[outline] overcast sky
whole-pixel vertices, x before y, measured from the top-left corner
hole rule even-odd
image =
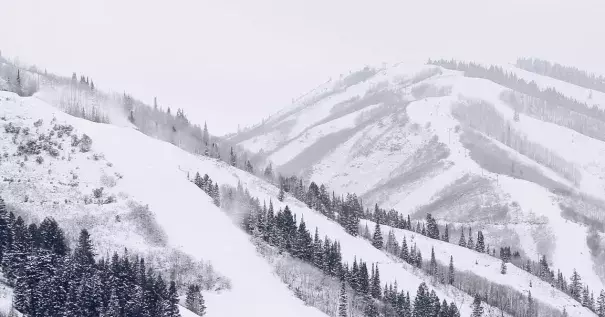
[[[129,92],[138,98],[150,102],[155,95],[161,105],[185,109],[193,121],[208,121],[211,132],[218,134],[236,131],[239,123],[243,127],[257,122],[282,107],[289,105],[292,99],[331,77],[368,64],[414,60],[424,61],[429,57],[448,57],[513,61],[518,56],[533,56],[547,58],[605,74],[605,5],[602,0],[508,0],[504,1],[438,0],[405,1],[363,0],[172,0],[168,1],[142,0],[0,0],[0,48],[5,56],[19,56],[22,61],[39,65],[55,72],[69,74],[74,71],[90,76],[100,88]]]

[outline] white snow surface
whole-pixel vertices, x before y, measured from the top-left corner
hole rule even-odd
[[[452,255],[456,272],[463,271],[468,271],[485,278],[497,284],[509,286],[520,291],[526,296],[531,292],[533,298],[550,306],[555,307],[561,311],[565,308],[570,316],[595,316],[591,311],[580,305],[568,296],[549,284],[510,263],[507,264],[507,274],[501,274],[501,260],[497,258],[462,247],[455,244],[429,238],[414,232],[381,225],[381,230],[385,235],[392,229],[399,243],[405,238],[408,246],[415,244],[422,252],[424,260],[434,248],[436,261],[444,266],[448,266]],[[367,225],[372,229],[375,225],[374,221],[362,220],[361,225]],[[530,288],[530,280],[532,285]]]
[[[462,124],[452,114],[453,105],[466,100],[481,100],[491,103],[500,116],[511,123],[512,128],[527,136],[527,140],[537,143],[573,165],[579,172],[578,182],[574,183],[562,177],[556,171],[484,134],[483,136],[518,162],[522,162],[547,178],[565,186],[579,196],[588,196],[601,201],[605,194],[605,143],[558,125],[538,120],[521,114],[519,122],[513,122],[513,110],[499,99],[500,93],[507,88],[484,79],[464,77],[461,72],[442,69],[440,73],[411,84],[400,78],[435,68],[429,65],[401,65],[386,68],[370,79],[308,106],[299,105],[297,111],[286,118],[278,116],[272,118],[274,127],[289,122],[312,128],[303,132],[290,130],[285,134],[278,129],[260,129],[239,143],[252,151],[259,148],[250,144],[268,137],[280,141],[262,146],[264,150],[271,149],[269,159],[277,165],[288,167],[291,162],[296,162],[297,172],[308,180],[324,184],[339,194],[350,192],[361,196],[368,205],[378,204],[385,208],[394,208],[406,215],[441,199],[442,191],[468,177],[486,180],[484,191],[498,198],[496,203],[519,206],[508,214],[509,219],[515,221],[503,227],[513,231],[521,245],[517,246],[532,258],[544,251],[552,268],[559,269],[568,278],[576,268],[584,283],[597,293],[604,288],[603,277],[598,275],[596,268],[605,264],[594,259],[587,243],[590,228],[584,224],[574,222],[564,218],[558,202],[561,198],[542,185],[507,175],[488,172],[470,156],[470,152],[460,140],[458,129]],[[412,101],[407,106],[401,105],[394,107],[348,136],[323,146],[329,148],[317,159],[308,149],[323,138],[345,130],[340,122],[346,118],[337,116],[315,127],[315,123],[326,118],[326,112],[344,99],[373,93],[371,88],[395,91],[402,99]],[[506,66],[506,70],[533,81],[543,88],[552,87],[571,97],[588,103],[602,105],[601,94],[594,92],[588,101],[589,90],[565,82]],[[418,96],[411,92],[422,85],[437,87],[448,92]],[[471,225],[475,229],[487,228],[502,229],[502,224],[469,220],[465,225]],[[541,246],[547,240],[554,248],[545,251]],[[378,101],[370,106],[380,108],[382,104]],[[483,207],[485,202],[479,199],[476,204]],[[435,149],[437,143],[445,153]],[[534,225],[537,218],[542,225]]]
[[[133,129],[94,123],[67,115],[35,98],[20,98],[13,94],[2,92],[0,96],[0,114],[10,120],[18,117],[31,122],[41,118],[48,123],[56,116],[57,121],[72,124],[77,131],[88,134],[93,139],[93,149],[104,154],[124,176],[114,189],[123,192],[148,205],[167,234],[169,244],[177,247],[196,258],[210,261],[218,271],[228,277],[232,283],[232,289],[215,296],[209,294],[206,299],[208,317],[227,316],[326,316],[315,308],[304,305],[273,273],[271,266],[259,256],[246,233],[237,228],[227,216],[214,205],[209,197],[188,180],[183,165],[202,171],[206,169],[225,170],[215,161],[201,159],[185,152],[170,144],[150,138]],[[56,160],[55,165],[70,164],[65,161]]]
[[[231,280],[233,289],[216,293],[208,292],[204,294],[207,306],[207,316],[326,316],[315,308],[304,305],[277,277],[268,263],[258,255],[248,236],[224,213],[212,204],[210,198],[186,178],[198,172],[207,173],[215,182],[235,186],[240,182],[255,196],[264,201],[272,200],[277,209],[289,205],[299,220],[303,218],[309,229],[318,228],[320,233],[340,242],[344,261],[362,259],[368,263],[378,263],[382,282],[397,282],[400,290],[409,291],[413,297],[421,281],[426,283],[435,290],[440,298],[457,304],[463,316],[471,313],[472,297],[450,287],[430,285],[430,278],[372,246],[360,237],[354,237],[346,233],[341,226],[289,196],[282,204],[276,200],[278,188],[252,175],[215,160],[190,154],[168,143],[150,138],[133,129],[94,123],[67,115],[36,98],[21,98],[9,93],[0,93],[0,109],[7,120],[19,119],[23,123],[32,123],[40,118],[49,123],[55,117],[58,123],[72,124],[77,132],[89,135],[93,141],[93,151],[103,153],[106,159],[123,177],[112,190],[119,193],[126,193],[129,197],[149,206],[168,236],[168,243],[195,257],[210,262],[217,271]],[[55,170],[73,163],[57,159],[51,163]],[[500,316],[499,311],[487,306],[487,316]]]

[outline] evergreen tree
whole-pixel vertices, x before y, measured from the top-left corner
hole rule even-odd
[[[464,233],[464,227],[463,229],[462,227],[461,234],[459,241],[459,246],[466,247],[466,239]]]
[[[192,284],[188,286],[186,296],[185,307],[197,315],[202,316],[205,314],[205,309],[206,309],[204,300],[202,294],[201,294],[199,285]]]
[[[95,256],[94,249],[90,236],[90,235],[86,229],[82,229],[79,236],[78,243],[74,251],[74,260],[76,264],[84,268],[92,267],[95,263],[94,256]]]
[[[471,317],[481,317],[483,314],[484,309],[482,306],[481,299],[479,295],[477,293],[474,298],[473,305],[473,311]]]
[[[401,249],[401,253],[400,258],[402,258],[405,262],[410,263],[410,255],[406,240],[406,239],[404,236],[402,243]]]
[[[278,194],[278,200],[281,202],[283,202],[285,197],[285,193],[283,187],[284,186],[280,186],[280,190]]]
[[[371,283],[371,293],[372,297],[378,300],[380,300],[382,296],[381,284],[380,279],[380,275],[378,265],[375,265],[372,276]]]
[[[570,294],[575,300],[580,302],[581,301],[582,289],[581,277],[580,276],[574,268],[574,270],[571,278],[571,282],[569,286],[570,290]]]
[[[483,253],[485,253],[485,245],[484,238],[483,234],[481,230],[480,231],[479,229],[478,234],[477,242],[475,250],[478,252]]]
[[[230,152],[230,164],[235,167],[237,167],[237,157],[233,150],[233,147],[231,147]]]
[[[348,305],[347,301],[347,297],[346,288],[344,281],[341,284],[341,289],[339,297],[338,314],[339,317],[348,317],[347,310]]]
[[[430,296],[427,285],[423,281],[419,286],[417,292],[414,302],[413,317],[419,317],[432,316],[433,309],[432,308],[432,304]]]
[[[435,256],[434,248],[432,246],[431,250],[430,269],[430,275],[435,276],[437,275],[437,264]]]
[[[597,300],[596,307],[596,312],[598,316],[599,317],[605,317],[605,291],[603,290],[601,290],[600,294]]]
[[[204,122],[204,125],[202,137],[202,141],[204,144],[206,148],[206,151],[208,151],[209,141],[209,133],[208,128],[206,122]]]
[[[443,237],[443,241],[448,242],[449,242],[449,229],[447,224],[446,224],[444,233]]]
[[[453,256],[450,256],[450,261],[448,271],[448,284],[452,285],[454,283],[455,279],[455,271],[453,261]]]
[[[380,226],[378,222],[376,222],[373,236],[372,240],[372,244],[375,248],[380,249],[384,248],[383,247],[383,237],[382,235]]]
[[[536,310],[534,306],[535,306],[532,295],[530,290],[528,293],[528,297],[527,306],[528,304],[527,311],[527,317],[532,317],[536,316]]]
[[[371,297],[366,297],[366,306],[364,312],[364,316],[367,317],[378,317],[379,315],[378,308],[377,308],[375,303],[372,299]]]
[[[453,302],[451,303],[450,304],[449,310],[448,312],[449,316],[447,317],[460,317],[460,314],[458,309]]]
[[[472,234],[472,230],[469,226],[469,236],[467,244],[467,248],[471,249],[471,250],[475,249],[474,240],[473,242]]]
[[[505,262],[503,260],[501,263],[501,268],[500,273],[504,275],[505,274],[507,273],[507,267]]]

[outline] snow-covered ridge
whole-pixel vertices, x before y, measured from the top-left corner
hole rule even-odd
[[[367,80],[305,107],[299,107],[296,113],[280,118],[269,126],[235,137],[241,145],[253,151],[265,150],[281,172],[298,174],[341,194],[351,192],[361,196],[368,205],[378,204],[422,219],[427,211],[442,220],[483,230],[489,243],[496,246],[517,245],[527,257],[536,258],[537,254],[544,254],[553,268],[560,269],[567,278],[576,268],[593,291],[598,292],[603,289],[605,256],[600,251],[605,245],[605,234],[602,229],[605,222],[605,204],[600,198],[605,192],[603,156],[605,152],[605,143],[563,126],[519,114],[500,98],[502,92],[511,89],[485,79],[464,77],[464,73],[430,65],[402,65],[386,68]],[[556,88],[564,95],[592,105],[587,99],[589,91],[577,86],[503,65],[503,69],[529,81],[535,81],[540,88]],[[486,114],[469,111],[469,102],[482,102],[491,110]],[[598,93],[592,92],[592,101],[597,102]],[[362,120],[364,111],[372,114]],[[503,126],[496,126],[493,122],[502,122]]]
[[[119,200],[131,200],[148,207],[166,235],[166,244],[195,258],[209,261],[218,272],[231,280],[232,289],[218,294],[206,293],[207,316],[326,316],[317,310],[306,306],[272,274],[272,269],[258,254],[246,235],[232,223],[230,219],[212,203],[209,197],[187,180],[186,168],[198,170],[213,169],[222,174],[230,174],[225,166],[213,160],[196,157],[170,144],[150,138],[133,129],[93,123],[82,119],[72,117],[35,98],[21,98],[12,93],[0,92],[0,117],[17,125],[30,125],[39,120],[71,125],[78,134],[86,134],[93,140],[91,152],[102,153],[105,161],[100,164],[92,158],[80,157],[71,161],[45,156],[42,168],[34,159],[27,160],[18,176],[34,180],[31,185],[18,192],[11,189],[16,182],[3,181],[0,185],[8,203],[29,213],[34,217],[55,216],[64,220],[78,219],[78,213],[88,214],[87,220],[94,220],[94,236],[103,242],[110,241],[115,246],[127,247],[134,252],[145,252],[154,247],[148,240],[138,238],[132,227],[121,228],[116,223],[115,212],[122,214],[128,211]],[[72,202],[72,208],[62,199],[42,204],[43,208],[34,208],[42,202],[38,197],[51,196],[66,191],[76,194],[101,186],[101,177],[106,169],[119,173],[122,177],[109,190],[116,195],[119,203],[85,208],[83,203]],[[68,176],[71,169],[81,170],[80,184],[70,191],[67,185],[45,183],[45,178],[35,176],[48,172],[47,166],[52,169],[51,173]],[[8,134],[2,131],[0,140],[2,152],[15,153],[16,148]],[[23,194],[35,198],[35,204],[29,205],[22,202]],[[3,160],[0,169],[6,174],[7,163]],[[74,226],[87,226],[86,222],[74,222]],[[246,264],[246,270],[242,270],[242,263]],[[167,190],[166,184],[170,184],[171,190]]]

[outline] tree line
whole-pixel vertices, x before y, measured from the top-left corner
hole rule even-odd
[[[524,260],[518,251],[512,251],[510,246],[497,247],[486,245],[484,233],[479,229],[474,236],[471,227],[467,227],[469,233],[465,234],[465,227],[460,232],[460,236],[457,242],[451,241],[450,232],[451,224],[438,225],[434,217],[428,212],[424,221],[412,221],[409,216],[404,216],[394,209],[384,209],[375,204],[373,210],[363,207],[363,200],[353,193],[347,193],[344,197],[336,195],[332,190],[331,194],[324,184],[318,185],[312,181],[306,189],[301,179],[295,176],[286,177],[279,175],[277,179],[277,185],[280,189],[279,197],[282,201],[286,193],[303,202],[310,208],[318,211],[331,219],[336,221],[352,235],[359,235],[371,241],[374,246],[387,251],[399,257],[410,264],[424,270],[430,275],[432,265],[423,267],[423,258],[419,249],[414,245],[402,247],[404,241],[400,244],[389,234],[385,242],[382,233],[378,234],[375,227],[373,233],[366,227],[360,228],[359,219],[366,219],[381,224],[418,233],[430,238],[452,243],[456,243],[460,246],[501,259],[503,268],[501,273],[506,271],[506,264],[511,263],[525,270],[529,273],[549,283],[574,298],[581,304],[597,313],[605,310],[605,291],[601,292],[596,298],[587,287],[582,285],[580,275],[576,271],[570,280],[577,279],[576,283],[568,282],[560,271],[556,272],[549,266],[545,256],[541,257],[540,261],[536,262],[529,259]],[[469,283],[453,283],[458,288],[470,294],[474,293],[473,289],[465,285]],[[518,313],[522,308],[527,306],[507,304],[507,309]],[[450,280],[447,276],[449,268],[443,268],[439,281]],[[503,294],[512,294],[516,292],[511,289],[503,289],[498,291]],[[479,281],[480,277],[474,276],[475,283],[489,283],[489,281]],[[570,283],[577,285],[572,288],[566,287]],[[265,178],[269,177],[273,173],[266,173]],[[549,309],[542,305],[542,310]],[[489,296],[481,296],[486,300]],[[598,305],[602,301],[604,305]]]
[[[507,72],[500,66],[492,66],[486,67],[480,64],[471,62],[467,63],[454,60],[429,60],[429,64],[431,64],[454,70],[463,71],[465,76],[470,77],[486,79],[511,89],[567,108],[579,113],[605,121],[605,111],[596,107],[592,107],[575,99],[568,97],[551,87],[542,89],[533,81],[529,82],[519,77],[515,74]]]
[[[27,225],[23,219],[6,210],[4,202],[0,197],[0,261],[3,274],[7,282],[14,289],[13,308],[27,316],[63,316],[108,317],[130,316],[145,317],[180,317],[178,306],[179,301],[177,286],[174,281],[166,282],[161,275],[145,264],[145,258],[133,257],[125,250],[121,257],[116,251],[111,258],[101,258],[97,260],[91,236],[86,229],[82,229],[75,247],[71,250],[65,239],[65,234],[54,219],[46,218],[38,225],[34,223]],[[187,294],[187,304],[197,315],[204,315],[206,307],[198,285],[190,285]]]
[[[455,317],[460,316],[457,307],[452,303],[448,305],[446,301],[440,301],[433,290],[429,292],[427,285],[423,282],[419,287],[416,298],[410,298],[409,293],[398,290],[397,284],[386,284],[382,286],[380,278],[380,270],[377,264],[369,265],[361,259],[354,258],[353,264],[343,261],[339,241],[332,241],[327,235],[322,239],[317,228],[312,236],[303,219],[297,220],[297,216],[293,213],[289,207],[275,211],[272,202],[261,204],[258,198],[251,196],[247,189],[238,184],[237,188],[224,185],[221,188],[221,208],[230,214],[239,218],[242,228],[255,239],[262,241],[322,270],[324,274],[338,278],[341,282],[363,298],[365,303],[364,316],[373,317],[381,316],[414,317],[434,316]],[[341,292],[341,297],[338,304],[340,308],[337,316],[348,316],[346,301],[346,292]]]
[[[525,70],[538,74],[561,80],[575,85],[605,93],[605,77],[586,72],[575,67],[565,66],[557,63],[553,63],[545,60],[534,58],[517,58],[516,66]]]

